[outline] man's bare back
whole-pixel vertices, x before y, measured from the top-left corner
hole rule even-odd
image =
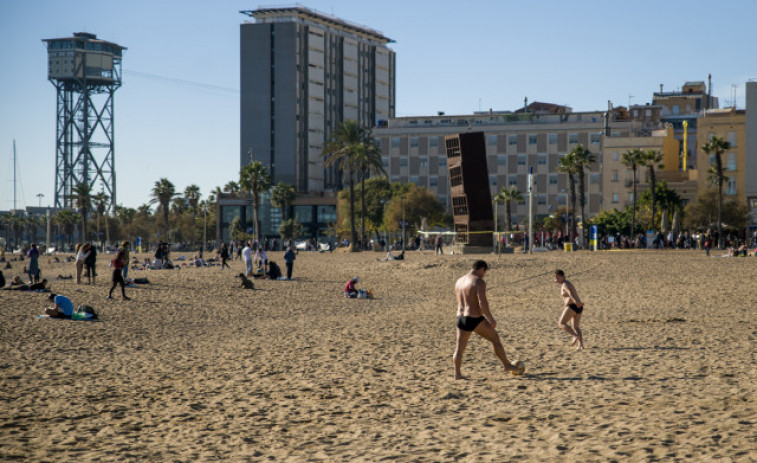
[[[457,313],[458,316],[478,317],[482,315],[479,299],[479,293],[485,294],[486,289],[486,285],[484,281],[476,275],[469,273],[457,280],[455,287],[455,291],[458,304]]]

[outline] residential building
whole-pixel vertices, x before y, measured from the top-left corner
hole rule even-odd
[[[747,203],[751,210],[751,216],[750,225],[753,229],[757,228],[757,81],[751,81],[746,83],[746,105],[745,128],[745,162],[744,166],[745,186],[744,191]]]
[[[449,187],[444,140],[444,136],[467,131],[480,131],[485,133],[490,187],[493,195],[504,187],[514,185],[523,193],[527,193],[527,175],[531,166],[535,175],[534,212],[537,216],[546,216],[567,205],[569,192],[567,176],[556,171],[560,158],[580,143],[597,157],[597,163],[587,171],[587,216],[592,217],[602,209],[602,145],[606,132],[612,137],[628,137],[638,131],[660,126],[660,107],[649,107],[642,111],[647,120],[634,120],[625,107],[608,107],[608,111],[574,112],[568,107],[535,102],[518,112],[488,112],[451,116],[444,115],[394,118],[388,120],[386,125],[374,129],[374,135],[379,141],[385,168],[392,182],[411,182],[428,189],[435,194],[440,202],[450,211]],[[527,205],[525,201],[512,207],[513,221],[523,223],[527,213]],[[498,220],[503,224],[504,211],[500,210]]]
[[[240,165],[259,160],[270,169],[275,183],[282,182],[294,186],[298,196],[295,204],[304,211],[309,205],[313,214],[311,221],[304,223],[304,215],[297,215],[300,221],[315,234],[323,231],[325,221],[336,214],[336,191],[342,188],[341,173],[334,168],[323,168],[322,146],[341,121],[352,120],[371,128],[393,117],[395,109],[395,53],[386,45],[393,41],[376,30],[361,26],[303,7],[264,8],[241,12],[253,18],[255,22],[244,22],[240,28]],[[263,234],[276,234],[277,222],[262,225]],[[271,207],[267,202],[261,207]]]
[[[699,122],[697,141],[702,159],[699,168],[699,190],[703,191],[712,186],[708,173],[708,169],[714,162],[714,155],[710,155],[709,160],[701,148],[713,136],[717,136],[728,142],[731,148],[722,155],[722,163],[726,179],[723,186],[724,200],[736,199],[745,204],[747,200],[746,189],[746,111],[733,108],[707,110]]]

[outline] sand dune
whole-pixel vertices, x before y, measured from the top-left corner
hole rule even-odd
[[[299,253],[295,266],[296,281],[256,281],[256,291],[237,289],[241,261],[232,262],[233,272],[212,268],[132,272],[132,276],[146,276],[153,284],[126,290],[132,301],[104,300],[111,282],[106,258],[101,257],[96,285],[76,285],[73,280],[53,281],[53,290],[100,310],[100,323],[36,319],[46,304],[46,295],[0,291],[0,456],[1,461],[643,461],[757,461],[756,342],[757,293],[754,282],[755,258],[708,258],[696,251],[517,254],[498,256],[444,256],[411,252],[403,262],[380,262],[380,253]],[[486,342],[473,336],[462,365],[467,381],[452,381],[455,305],[452,286],[476,257],[486,258],[492,267],[487,277],[490,301],[508,356],[527,362],[526,376],[505,375]],[[562,267],[587,304],[582,322],[587,349],[579,353],[568,347],[569,337],[556,326],[562,301],[548,271]],[[377,297],[372,300],[351,300],[341,297],[342,285],[353,275]],[[74,274],[73,264],[50,264],[41,259],[43,276]],[[271,253],[273,259],[282,264],[281,253]],[[21,272],[5,271],[7,279]]]

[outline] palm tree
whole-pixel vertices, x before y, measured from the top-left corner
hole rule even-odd
[[[570,225],[569,230],[570,230],[568,239],[572,243],[573,239],[576,235],[576,217],[575,210],[576,198],[575,175],[579,173],[578,166],[576,162],[575,156],[572,151],[561,158],[556,169],[559,172],[566,173],[568,180],[568,184],[570,191],[570,214],[572,215],[569,221]]]
[[[232,195],[237,196],[240,192],[240,184],[234,181],[229,181],[223,188],[223,192]]]
[[[519,191],[516,185],[512,185],[508,188],[504,186],[501,191],[494,196],[495,200],[502,201],[505,206],[506,222],[506,231],[512,230],[512,225],[511,202],[514,201],[518,202],[524,199],[522,192]]]
[[[365,178],[369,171],[373,171],[383,176],[387,175],[384,168],[380,150],[375,140],[371,137],[370,130],[366,130],[364,134],[364,139],[362,145],[356,155],[356,159],[361,178],[361,247],[365,240]]]
[[[131,224],[135,217],[137,213],[136,209],[119,206],[114,206],[114,213],[116,217],[120,223],[124,228],[126,232],[126,238],[131,242]]]
[[[185,188],[184,193],[184,197],[188,202],[192,210],[192,220],[193,228],[195,223],[197,214],[198,206],[201,196],[200,187],[195,184],[191,184]],[[194,246],[194,239],[195,235],[193,232],[192,237],[192,243]]]
[[[580,143],[570,152],[574,156],[575,164],[578,170],[579,192],[579,202],[581,211],[582,223],[582,235],[581,240],[582,248],[587,243],[585,234],[587,230],[586,223],[587,223],[587,219],[585,215],[586,195],[585,168],[590,170],[592,164],[596,162],[596,157],[591,154],[589,150],[584,148]]]
[[[351,237],[350,250],[354,252],[358,249],[355,244],[357,240],[355,221],[354,192],[354,175],[356,170],[360,168],[360,152],[365,150],[366,129],[353,120],[348,120],[338,124],[337,128],[332,132],[330,137],[324,145],[322,154],[324,158],[324,167],[333,166],[347,173],[349,184],[350,233]]]
[[[75,224],[79,222],[80,218],[81,218],[79,214],[73,211],[68,209],[64,209],[57,212],[53,218],[54,222],[63,229],[64,233],[68,236],[69,240],[69,245],[72,241],[72,236]]]
[[[109,235],[107,218],[104,214],[106,210],[109,199],[109,196],[101,189],[97,194],[92,197],[97,213],[97,231],[99,237],[100,231],[100,218],[103,217],[105,218],[106,237],[106,242],[109,242]]]
[[[158,181],[156,181],[151,193],[152,198],[149,202],[149,204],[159,203],[162,210],[164,230],[163,238],[167,240],[168,234],[168,227],[169,208],[171,201],[177,194],[174,185],[166,178],[162,178]]]
[[[719,137],[713,135],[705,144],[701,149],[707,154],[714,157],[712,164],[714,168],[713,182],[718,186],[718,222],[717,226],[718,238],[718,248],[722,249],[723,238],[722,231],[722,219],[723,185],[725,181],[725,177],[722,160],[722,154],[731,147],[730,143]]]
[[[637,148],[637,149],[627,151],[621,155],[621,163],[632,169],[633,174],[632,219],[631,229],[629,239],[634,243],[635,228],[636,198],[636,193],[637,183],[636,179],[637,175],[637,167],[644,156],[644,152]]]
[[[282,182],[280,182],[274,186],[271,193],[271,205],[274,207],[280,208],[282,212],[282,222],[286,220],[287,211],[289,204],[295,199],[295,192],[293,187]]]
[[[92,205],[91,186],[87,183],[77,183],[74,187],[71,196],[81,216],[81,237],[82,241],[87,241],[86,232],[86,221],[88,216],[88,212],[92,209]]]
[[[652,150],[644,152],[639,161],[639,166],[646,167],[649,169],[652,203],[651,202],[652,229],[654,232],[655,228],[656,197],[656,185],[655,168],[660,169],[664,167],[662,163],[663,153]]]
[[[255,239],[260,243],[261,234],[258,210],[259,207],[260,193],[269,190],[272,182],[272,178],[266,167],[259,161],[253,161],[242,168],[240,172],[240,179],[239,184],[242,189],[250,191],[253,203],[253,216],[255,231]]]

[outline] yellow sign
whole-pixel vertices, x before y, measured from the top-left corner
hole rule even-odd
[[[683,172],[687,171],[687,133],[688,121],[684,120],[683,123],[684,134],[683,135]]]

